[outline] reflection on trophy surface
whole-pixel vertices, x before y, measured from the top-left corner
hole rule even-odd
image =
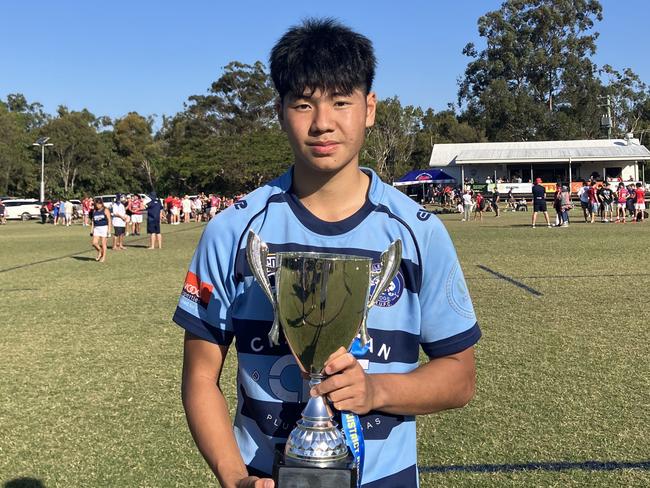
[[[366,319],[368,311],[396,274],[401,260],[401,241],[395,241],[381,257],[381,272],[372,272],[372,258],[340,254],[301,252],[279,252],[276,257],[275,280],[275,292],[271,287],[268,277],[267,261],[268,247],[251,229],[247,243],[247,258],[254,276],[274,307],[274,321],[269,337],[276,345],[279,341],[279,330],[281,326],[290,349],[302,371],[310,375],[310,387],[318,384],[325,378],[322,373],[326,359],[341,347],[348,348],[359,333],[363,344],[368,342]],[[306,480],[311,479],[308,468],[320,468],[317,472],[322,482],[325,471],[331,474],[331,483],[354,484],[354,464],[343,435],[332,418],[332,413],[324,398],[318,397],[309,400],[297,425],[291,432],[286,444],[283,464],[303,468],[301,472],[288,472],[284,480],[280,473],[279,485],[302,486],[295,477],[304,476]],[[369,298],[370,282],[379,275],[377,284]],[[350,473],[349,479],[343,475]]]

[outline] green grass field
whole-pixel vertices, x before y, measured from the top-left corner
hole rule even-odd
[[[484,222],[460,223],[457,216],[442,216],[457,247],[484,335],[477,348],[477,395],[466,409],[420,418],[418,428],[422,487],[581,486],[589,487],[650,486],[650,334],[647,292],[650,284],[649,225],[575,224],[566,229],[528,228],[529,214],[509,214],[495,220],[489,213]],[[203,225],[163,226],[164,250],[147,251],[145,238],[127,237],[128,251],[110,254],[104,265],[94,262],[86,230],[79,225],[68,228],[13,222],[0,228],[0,325],[0,480],[6,488],[79,487],[203,487],[217,484],[196,449],[186,426],[179,393],[183,331],[170,321],[189,261]],[[234,400],[235,364],[231,353],[223,381],[229,399]],[[530,463],[576,463],[571,470],[520,469]],[[611,464],[612,470],[587,469],[589,461],[633,464],[631,469]]]

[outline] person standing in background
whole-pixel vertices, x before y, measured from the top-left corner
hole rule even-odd
[[[82,201],[82,206],[83,226],[85,227],[89,225],[89,216],[91,209],[93,205],[93,201],[88,196],[84,196],[83,200]]]
[[[532,188],[533,203],[532,227],[536,228],[537,212],[543,212],[547,225],[550,229],[551,226],[546,204],[545,195],[546,190],[541,184],[542,181],[541,178],[536,178],[535,183]]]
[[[198,196],[193,199],[192,205],[194,216],[194,222],[198,224],[201,220],[203,212],[202,203],[200,196]]]
[[[610,187],[610,183],[606,181],[603,185],[598,191],[601,209],[601,222],[607,223],[613,221],[612,203],[613,199],[613,193]]]
[[[54,202],[53,207],[52,216],[53,214],[53,225],[58,225],[59,221],[60,201],[58,200]]]
[[[562,222],[561,223],[562,227],[569,227],[569,211],[572,207],[571,202],[569,187],[565,185],[561,187],[560,199],[561,217]]]
[[[68,199],[63,204],[65,219],[65,224],[66,226],[70,226],[72,224],[72,220],[74,207],[73,203]]]
[[[619,183],[616,195],[617,195],[617,210],[616,223],[626,223],[626,204],[628,196],[628,192],[623,182]]]
[[[495,185],[495,187],[492,194],[491,200],[491,204],[492,208],[495,213],[495,217],[500,217],[500,209],[499,207],[500,195],[498,190]]]
[[[640,222],[644,222],[644,215],[646,207],[645,202],[645,190],[639,181],[636,185],[635,194],[636,198],[635,203],[635,212],[633,221]]]
[[[156,242],[158,244],[158,248],[161,249],[162,245],[162,239],[160,227],[161,217],[163,210],[162,206],[157,196],[156,192],[151,192],[149,196],[151,200],[146,207],[147,215],[147,232],[150,237],[150,245],[148,249],[155,249]]]
[[[138,194],[132,196],[132,198],[130,202],[130,206],[132,227],[133,235],[140,236],[141,224],[143,220],[142,213],[143,207],[143,203]]]
[[[474,220],[476,220],[478,214],[479,220],[481,223],[483,220],[483,213],[485,209],[485,199],[482,194],[481,192],[477,192],[476,197],[476,204],[474,216]]]
[[[106,257],[107,244],[107,240],[111,233],[111,218],[110,213],[104,204],[101,198],[95,198],[94,203],[94,207],[91,219],[91,227],[92,245],[98,253],[95,261],[104,262]]]
[[[112,250],[125,250],[124,243],[125,229],[128,218],[125,207],[121,199],[121,195],[117,194],[111,210],[113,215],[112,220],[114,231]]]
[[[594,223],[595,217],[599,210],[599,205],[597,193],[596,183],[595,181],[591,181],[587,191],[589,201],[590,215],[590,219],[589,223]]]
[[[583,210],[584,222],[587,223],[589,222],[591,211],[588,192],[589,190],[588,183],[585,181],[583,181],[582,186],[578,189],[577,194],[578,198],[579,198],[582,210]]]
[[[462,196],[463,210],[463,217],[461,221],[465,222],[470,220],[472,206],[473,204],[472,197],[469,190],[465,190]]]
[[[186,223],[190,223],[191,216],[192,210],[192,203],[188,195],[185,195],[182,200],[183,222]]]
[[[5,208],[6,208],[1,199],[0,202],[0,225],[5,225],[6,223]],[[45,221],[41,222],[44,223],[44,222]]]
[[[210,194],[209,198],[210,208],[209,219],[211,220],[216,214],[218,210],[219,202],[217,196],[214,194]]]

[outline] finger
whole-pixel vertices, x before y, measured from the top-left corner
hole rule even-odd
[[[366,412],[361,410],[358,403],[353,399],[348,399],[333,403],[334,408],[339,411],[347,411],[362,415],[368,412]]]
[[[244,478],[237,482],[237,488],[253,488],[257,486],[257,482],[259,481],[259,477],[249,476],[245,478]]]
[[[342,388],[331,392],[327,395],[330,401],[334,404],[347,400],[355,398],[355,389],[351,386],[346,387]]]
[[[274,486],[274,482],[272,479],[262,478],[264,479],[260,479],[255,482],[254,488],[273,488]]]
[[[345,353],[337,357],[328,363],[325,368],[325,374],[332,375],[353,367],[357,362],[355,358],[350,353],[346,352]]]
[[[333,360],[338,357],[348,352],[347,351],[344,347],[339,347],[336,351],[331,354],[325,362],[325,366],[326,365]]]
[[[330,377],[321,383],[312,388],[310,392],[311,396],[316,396],[320,395],[323,396],[328,394],[333,391],[352,385],[351,379],[346,377],[346,375],[335,375]]]

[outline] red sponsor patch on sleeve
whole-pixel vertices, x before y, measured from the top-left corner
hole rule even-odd
[[[200,305],[206,309],[212,296],[212,293],[214,286],[206,282],[202,282],[198,276],[194,272],[189,271],[186,276],[181,295],[186,298]]]

